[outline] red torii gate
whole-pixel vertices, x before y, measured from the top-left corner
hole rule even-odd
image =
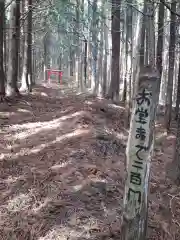
[[[59,76],[59,80],[60,84],[62,84],[62,80],[63,72],[62,70],[48,69],[44,70],[47,71],[47,75],[49,83],[50,83],[50,77],[53,73],[54,74]]]

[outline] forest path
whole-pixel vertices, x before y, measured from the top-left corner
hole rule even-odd
[[[77,95],[75,89],[71,91],[68,87],[50,84],[36,87],[31,95],[22,97],[18,102],[9,105],[5,103],[1,105],[0,172],[0,239],[5,240],[103,240],[120,239],[120,232],[125,173],[124,172],[125,150],[128,132],[124,127],[124,107],[116,106],[109,101],[94,98],[85,94]],[[174,216],[170,207],[170,199],[178,193],[177,186],[173,186],[170,180],[165,177],[165,166],[172,158],[174,139],[174,135],[164,136],[164,130],[159,122],[157,133],[155,154],[152,165],[150,196],[149,228],[148,239],[180,239],[180,218],[179,214],[180,204],[178,196],[174,197],[172,205]]]

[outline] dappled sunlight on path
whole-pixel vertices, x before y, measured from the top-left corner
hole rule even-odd
[[[69,90],[65,96],[59,86],[51,88],[44,86],[36,87],[32,95],[22,97],[19,101],[9,106],[5,102],[1,109],[2,125],[0,144],[0,192],[0,231],[2,240],[68,240],[83,240],[87,239],[102,240],[119,239],[120,233],[125,173],[125,150],[128,132],[124,127],[124,107],[115,105],[104,99],[97,99],[91,96],[83,94],[77,95]],[[154,157],[152,166],[150,196],[149,233],[149,239],[178,239],[178,221],[177,212],[174,208],[178,206],[177,196],[173,198],[173,214],[165,207],[170,205],[171,196],[177,195],[177,187],[172,188],[172,183],[165,176],[166,163],[172,160],[172,146],[174,142],[174,135],[165,135],[160,121],[158,126]]]

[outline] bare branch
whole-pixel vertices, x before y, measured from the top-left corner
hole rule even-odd
[[[12,4],[14,0],[12,0],[5,6],[5,10],[6,9]]]
[[[171,9],[171,7],[164,1],[166,0],[160,0],[161,3],[172,13],[179,17],[180,17],[180,14],[179,14]]]

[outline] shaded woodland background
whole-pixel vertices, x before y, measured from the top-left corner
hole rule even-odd
[[[149,65],[158,70],[160,76],[158,84],[159,102],[157,109],[154,154],[152,159],[149,198],[148,239],[180,239],[179,192],[180,168],[180,117],[179,113],[180,93],[180,5],[179,1],[125,0],[43,0],[18,0],[6,1],[0,0],[0,38],[0,120],[1,126],[0,151],[0,240],[23,240],[34,239],[41,240],[62,239],[80,240],[91,239],[99,240],[121,239],[121,219],[123,208],[123,198],[125,179],[125,152],[129,129],[129,124],[141,65]],[[58,69],[63,71],[62,85],[54,75],[49,83],[46,69]]]

